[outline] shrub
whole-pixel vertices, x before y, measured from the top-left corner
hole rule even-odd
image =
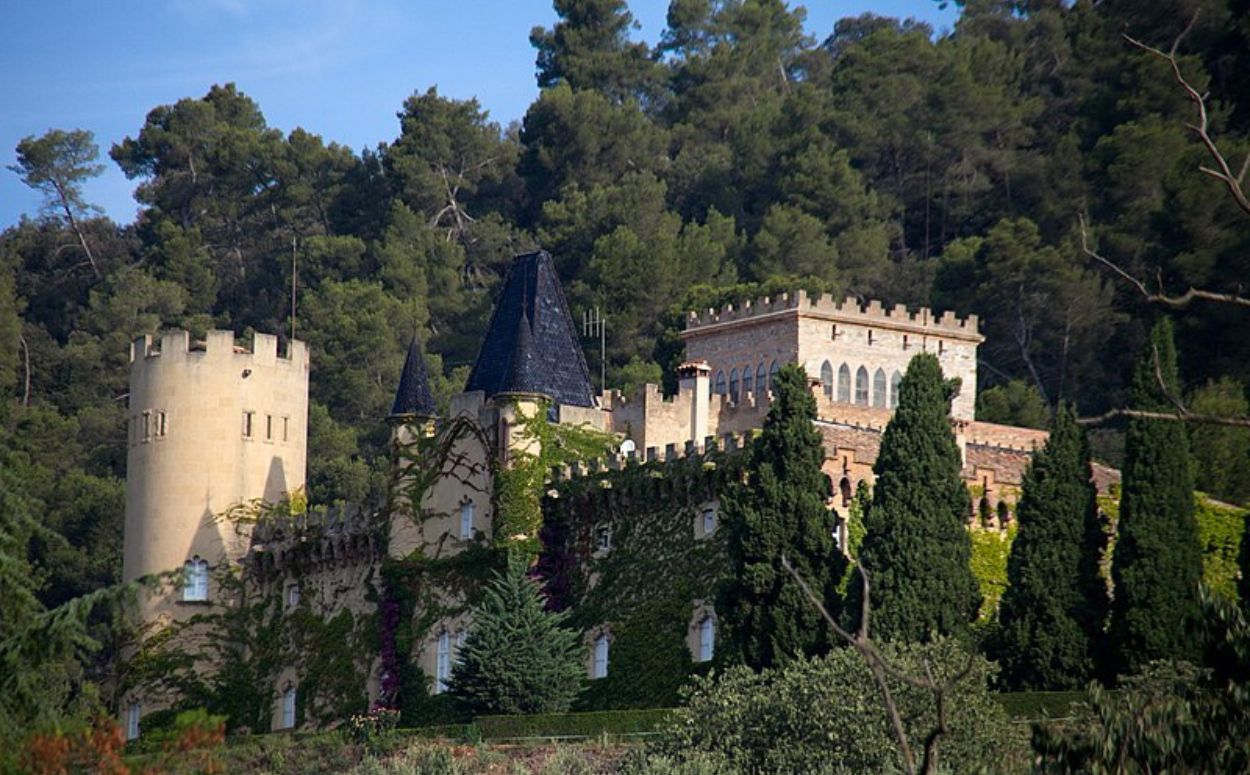
[[[718,676],[696,680],[683,707],[673,713],[652,753],[678,760],[699,751],[745,772],[878,772],[900,769],[901,761],[879,693],[863,658],[851,649],[839,649],[824,657],[757,674],[744,667],[735,667]],[[971,671],[948,698],[948,735],[941,740],[942,765],[954,772],[968,772],[986,766],[1025,761],[1025,731],[1012,723],[986,687],[993,667],[981,657],[975,657]],[[886,644],[882,649],[890,660],[909,675],[924,675],[926,661],[936,677],[953,676],[967,664],[967,653],[951,639],[941,639],[929,644]],[[890,688],[917,752],[935,719],[932,695],[890,679]]]

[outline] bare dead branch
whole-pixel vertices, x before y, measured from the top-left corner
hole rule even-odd
[[[1238,294],[1222,293],[1191,287],[1184,293],[1179,295],[1169,295],[1162,291],[1152,292],[1142,280],[1132,275],[1110,260],[1100,254],[1089,245],[1087,227],[1083,216],[1079,216],[1082,252],[1089,257],[1095,260],[1135,287],[1146,301],[1165,305],[1174,308],[1184,308],[1196,300],[1202,300],[1250,307],[1250,298]]]
[[[1170,67],[1173,78],[1196,108],[1198,116],[1196,123],[1187,123],[1186,127],[1197,135],[1212,160],[1214,167],[1200,167],[1200,171],[1224,183],[1236,203],[1245,213],[1250,214],[1250,200],[1242,187],[1245,172],[1250,162],[1250,155],[1239,173],[1234,174],[1227,160],[1209,133],[1209,118],[1206,101],[1208,95],[1201,93],[1186,79],[1181,70],[1177,54],[1180,44],[1197,22],[1199,13],[1195,13],[1186,27],[1175,39],[1169,51],[1165,52],[1125,34],[1124,39],[1135,47],[1167,62]]]

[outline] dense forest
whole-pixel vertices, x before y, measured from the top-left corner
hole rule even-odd
[[[314,502],[366,501],[380,490],[388,408],[410,337],[420,336],[442,401],[464,385],[496,290],[513,254],[540,246],[554,255],[575,313],[597,305],[607,314],[607,382],[624,388],[672,375],[682,311],[795,287],[981,315],[982,418],[1040,426],[1062,400],[1091,415],[1125,404],[1132,361],[1161,306],[1082,250],[1082,241],[1152,290],[1238,292],[1250,272],[1250,223],[1219,181],[1201,171],[1211,157],[1193,130],[1197,107],[1174,81],[1167,62],[1132,45],[1125,35],[1167,50],[1189,25],[1177,51],[1183,74],[1207,96],[1211,134],[1236,169],[1250,151],[1250,3],[1246,0],[968,0],[953,31],[939,36],[925,24],[867,15],[843,20],[819,38],[804,34],[804,11],[779,0],[673,0],[659,45],[639,44],[624,0],[554,0],[559,22],[531,32],[541,93],[519,123],[500,127],[473,101],[450,100],[421,83],[399,109],[395,140],[357,152],[299,128],[286,134],[267,125],[260,106],[229,83],[160,107],[107,155],[135,184],[142,211],[133,225],[96,216],[80,187],[102,164],[91,134],[70,128],[22,141],[13,172],[48,195],[48,209],[0,233],[0,451],[4,482],[44,529],[31,544],[44,581],[40,603],[51,606],[119,579],[129,339],[165,327],[294,333],[312,347],[309,488]],[[1183,388],[1195,411],[1245,415],[1250,362],[1244,307],[1198,302],[1175,315]],[[1250,497],[1250,441],[1245,430],[1209,427],[1192,431],[1197,485],[1228,501]],[[1116,461],[1114,425],[1097,451]]]

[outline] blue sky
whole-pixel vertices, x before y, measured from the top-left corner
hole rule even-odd
[[[395,114],[407,96],[435,84],[443,95],[460,98],[476,97],[502,125],[521,118],[537,92],[529,30],[535,25],[550,26],[556,19],[549,0],[162,0],[110,2],[95,0],[12,0],[0,27],[0,167],[0,229],[36,213],[41,199],[6,168],[15,162],[14,148],[21,138],[53,128],[93,130],[108,170],[85,188],[85,196],[118,222],[131,223],[138,207],[131,196],[134,186],[106,156],[110,145],[138,132],[149,109],[187,97],[202,97],[213,83],[234,82],[260,106],[269,124],[288,132],[297,126],[357,150],[393,139],[399,130]],[[941,30],[954,24],[955,10],[940,10],[935,0],[808,0],[808,32],[820,39],[830,34],[837,19],[869,11],[882,15],[925,19]],[[642,27],[636,37],[654,43],[663,28],[668,0],[629,0],[630,9]]]

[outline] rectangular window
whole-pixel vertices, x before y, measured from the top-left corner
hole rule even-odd
[[[167,417],[165,411],[158,411],[156,417],[156,435],[159,437],[165,437],[167,432]]]
[[[254,412],[250,411],[243,411],[243,422],[242,433],[243,437],[249,439],[253,437],[253,430]]]
[[[137,702],[132,704],[127,708],[126,731],[126,740],[137,740],[140,735],[141,705]]]
[[[716,511],[714,507],[708,506],[703,509],[702,516],[702,520],[703,532],[705,536],[709,536],[714,533],[716,526]]]
[[[699,622],[699,652],[697,661],[702,662],[710,661],[714,657],[715,625],[714,621],[710,616],[706,616]]]
[[[299,605],[301,597],[301,589],[298,583],[293,583],[288,587],[287,594],[287,601],[288,607],[293,608],[297,607]]]
[[[267,441],[272,441],[273,437],[273,416],[268,414],[266,416],[266,424],[265,437]]]
[[[286,443],[289,439],[289,417],[282,417],[282,441]]]
[[[609,526],[603,525],[595,528],[595,544],[597,552],[608,552],[611,548],[611,531]]]
[[[451,646],[450,635],[447,631],[443,631],[439,636],[437,643],[435,694],[446,692],[451,674],[451,655],[450,650]]]
[[[460,513],[459,536],[462,539],[470,539],[473,535],[473,521],[475,508],[473,502],[468,501],[460,505]]]
[[[146,443],[151,440],[152,420],[150,411],[145,411],[142,415],[141,427],[142,437],[142,441]]]
[[[288,729],[294,728],[296,724],[296,689],[293,687],[288,687],[283,693],[281,709],[281,728]]]
[[[594,655],[592,671],[592,678],[597,679],[605,678],[608,674],[610,641],[608,635],[602,634],[596,639],[594,647]]]
[[[870,347],[873,343],[873,332],[870,328],[867,332],[867,343]]]
[[[831,340],[836,340],[839,334],[837,328],[837,324],[831,324]]]
[[[902,340],[902,348],[905,350],[909,349],[909,342],[908,335],[904,334]]]

